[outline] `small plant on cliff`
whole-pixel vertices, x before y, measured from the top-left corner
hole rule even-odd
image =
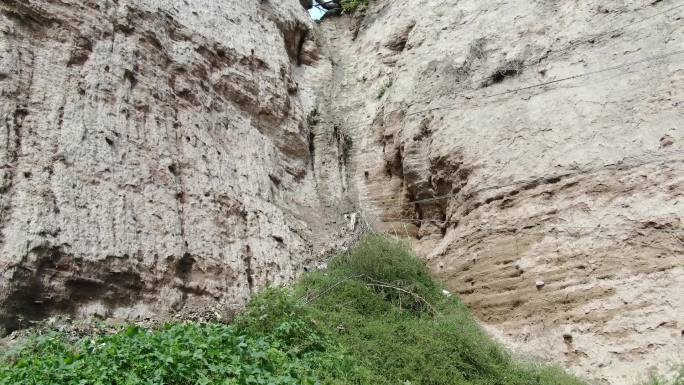
[[[674,366],[673,371],[669,377],[663,376],[653,376],[645,385],[684,385],[684,363]]]
[[[456,385],[581,385],[580,381],[553,368],[517,362],[479,328],[463,304],[453,297],[444,296],[439,285],[432,280],[425,265],[400,244],[374,235],[352,251],[338,255],[331,263],[328,271],[308,274],[291,289],[269,289],[254,298],[233,325],[188,323],[169,325],[157,330],[146,330],[133,326],[123,327],[116,333],[97,337],[75,338],[59,333],[37,336],[17,351],[5,354],[0,360],[0,385],[212,385],[263,384],[296,385],[395,385],[399,384]]]
[[[345,12],[350,13],[352,13],[357,10],[360,6],[368,4],[368,0],[342,0],[341,4]]]
[[[377,99],[381,99],[386,93],[392,85],[393,83],[391,79],[385,81],[380,87],[377,94]]]

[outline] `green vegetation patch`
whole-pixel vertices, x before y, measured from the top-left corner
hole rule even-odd
[[[684,364],[675,364],[673,366],[671,376],[653,376],[647,384],[648,385],[684,385]]]
[[[293,352],[285,342],[279,339],[288,335],[288,322],[283,322],[270,335],[254,336],[247,335],[233,326],[216,324],[181,324],[169,325],[160,330],[152,331],[143,330],[132,326],[113,335],[71,341],[57,333],[36,337],[17,354],[6,356],[0,368],[0,385],[56,385],[60,384],[79,385],[128,385],[195,384],[199,385],[218,384],[224,385],[243,384],[315,384],[315,359],[333,359],[322,352],[314,355],[307,351]],[[310,350],[320,348],[315,344],[311,344]]]
[[[351,13],[357,10],[360,6],[368,4],[368,0],[342,0],[341,2],[342,8],[343,8],[345,12]]]
[[[0,363],[0,385],[128,385],[343,384],[395,385],[399,384],[570,385],[582,382],[554,368],[517,362],[499,346],[487,337],[470,316],[465,306],[455,298],[443,296],[441,288],[430,277],[424,264],[408,252],[402,244],[375,236],[367,239],[356,249],[338,256],[331,262],[329,271],[307,274],[292,290],[268,289],[251,301],[247,309],[232,325],[214,324],[172,324],[157,330],[144,330],[134,326],[123,328],[117,333],[98,337],[69,339],[65,334],[53,333],[35,337],[17,351],[5,354]]]
[[[386,81],[385,81],[378,90],[376,97],[377,99],[381,99],[387,92],[394,82],[390,79]]]

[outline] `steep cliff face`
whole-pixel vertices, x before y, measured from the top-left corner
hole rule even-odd
[[[314,135],[307,120],[317,102],[305,78],[318,57],[307,15],[296,0],[277,2],[256,1],[108,0],[5,0],[0,3],[0,266],[0,327],[10,331],[30,321],[58,313],[136,319],[211,309],[224,313],[241,306],[254,290],[268,283],[283,284],[294,278],[339,233],[344,191],[338,173],[335,149],[314,157]]]
[[[364,225],[410,240],[451,290],[460,294],[491,333],[520,352],[559,362],[594,380],[628,385],[680,358],[684,333],[683,219],[684,215],[684,7],[669,1],[510,1],[506,2],[375,0],[362,17],[332,18],[315,28],[297,1],[177,0],[3,0],[0,13],[0,328],[10,331],[53,314],[137,319],[208,310],[230,314],[261,286],[291,282],[312,260],[348,236],[341,215],[359,203]]]
[[[672,359],[680,359],[684,332],[684,269],[684,195],[684,9],[673,2],[535,1],[486,2],[465,0],[456,2],[374,1],[362,18],[344,18],[322,25],[335,66],[334,119],[352,142],[350,178],[366,219],[381,231],[409,239],[428,260],[434,273],[467,302],[489,330],[519,352],[557,361],[594,380],[618,384],[639,383],[652,369],[664,370]]]

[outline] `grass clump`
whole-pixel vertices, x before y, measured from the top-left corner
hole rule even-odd
[[[646,385],[684,385],[684,363],[679,365],[675,365],[673,369],[673,373],[669,376],[654,376],[648,381]]]
[[[352,13],[357,10],[360,6],[364,6],[368,4],[368,0],[342,0],[341,3],[343,10],[348,13]]]
[[[377,93],[376,96],[377,99],[381,99],[387,92],[391,87],[393,83],[391,79],[389,79],[380,86],[382,87],[379,88]]]
[[[373,236],[352,251],[339,255],[331,262],[329,271],[308,274],[291,289],[268,289],[253,299],[246,310],[232,325],[214,324],[173,324],[157,330],[145,330],[132,326],[121,329],[118,333],[95,338],[71,339],[59,333],[36,337],[18,351],[4,356],[0,361],[0,384],[56,385],[211,385],[256,384],[292,384],[447,385],[579,385],[580,381],[553,368],[519,363],[486,336],[457,299],[444,297],[440,287],[430,277],[424,264],[399,243]]]

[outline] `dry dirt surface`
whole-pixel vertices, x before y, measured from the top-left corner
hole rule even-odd
[[[521,354],[559,363],[594,382],[620,385],[640,383],[652,372],[665,371],[672,362],[682,362],[684,351],[684,4],[672,1],[439,1],[377,0],[359,17],[345,17],[321,25],[327,54],[333,58],[332,118],[352,143],[349,183],[363,210],[365,220],[389,234],[409,239],[451,291],[458,293],[492,334]]]

